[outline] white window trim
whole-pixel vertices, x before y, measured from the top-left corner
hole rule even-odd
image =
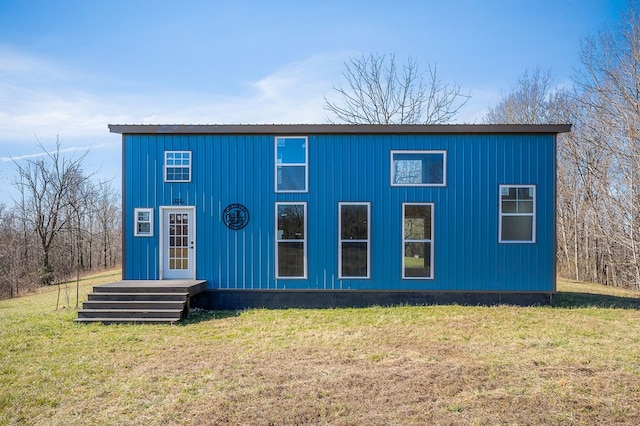
[[[139,237],[153,237],[154,233],[154,208],[134,208],[134,236]],[[149,215],[150,231],[149,233],[142,233],[138,232],[138,224],[147,221],[138,221],[138,213],[143,213],[148,211]]]
[[[338,205],[338,279],[370,279],[371,273],[371,202],[339,202]],[[367,206],[367,239],[356,239],[342,240],[342,206],[349,206],[352,205],[362,205]],[[342,242],[365,242],[367,245],[367,269],[366,276],[346,276],[342,275]]]
[[[163,179],[165,183],[187,183],[191,182],[192,178],[192,171],[193,157],[191,151],[183,150],[169,150],[164,152],[164,162],[163,175]],[[167,169],[174,167],[187,167],[183,165],[179,166],[171,165],[170,167],[167,163],[167,157],[169,153],[174,154],[178,153],[180,154],[189,153],[189,180],[167,180]]]
[[[276,193],[307,193],[309,186],[308,178],[309,170],[309,152],[308,148],[309,144],[308,136],[276,136],[274,139],[274,189]],[[305,139],[305,163],[295,163],[279,164],[278,159],[277,144],[280,139]],[[302,190],[278,190],[278,167],[292,167],[294,166],[305,166],[305,188]]]
[[[502,244],[535,244],[537,232],[536,233],[537,213],[536,215],[537,207],[537,196],[536,185],[530,184],[499,184],[498,199],[499,208],[498,227],[498,241]],[[502,213],[502,188],[529,188],[533,190],[533,213]],[[532,240],[502,240],[502,220],[503,216],[532,216]]]
[[[391,150],[390,155],[390,183],[392,187],[446,187],[447,183],[447,150]],[[394,154],[443,154],[443,183],[430,183],[408,184],[394,183],[395,170],[394,165]]]
[[[434,224],[435,210],[434,203],[407,202],[402,204],[401,233],[402,237],[401,252],[402,266],[401,264],[402,275],[402,279],[413,280],[433,280],[435,267],[434,263],[435,245],[435,228]],[[411,205],[423,205],[430,206],[431,212],[431,239],[407,240],[405,238],[404,231],[405,211],[405,207]],[[428,242],[431,244],[430,257],[430,276],[422,277],[407,277],[405,274],[405,242]]]
[[[275,220],[274,226],[275,230],[274,234],[275,246],[275,252],[274,256],[275,262],[275,279],[290,279],[295,280],[299,279],[302,280],[308,278],[308,254],[307,256],[308,248],[308,234],[307,227],[308,223],[307,212],[307,202],[275,202],[275,215],[274,213]],[[290,239],[282,240],[278,239],[278,207],[284,205],[299,205],[303,206],[304,222],[303,229],[304,235],[304,239]],[[279,260],[278,252],[279,254],[278,246],[280,242],[303,242],[303,276],[283,276],[279,275]]]

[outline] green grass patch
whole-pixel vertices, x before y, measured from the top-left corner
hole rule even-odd
[[[250,310],[239,312],[199,312],[181,325],[83,325],[73,323],[75,309],[54,310],[57,292],[54,287],[27,297],[0,302],[0,425],[27,424],[77,425],[130,424],[338,424],[640,424],[640,295],[634,292],[560,280],[555,307],[486,307],[440,306],[313,310]],[[81,301],[93,285],[119,279],[119,273],[81,282]]]

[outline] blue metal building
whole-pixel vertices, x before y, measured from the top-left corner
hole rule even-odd
[[[556,134],[570,131],[569,125],[109,125],[111,132],[122,134],[123,158],[123,280],[206,279],[208,291],[199,302],[210,307],[277,306],[325,306],[452,301],[464,303],[549,303],[555,290],[556,274],[555,266]]]

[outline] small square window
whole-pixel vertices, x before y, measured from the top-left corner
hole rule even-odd
[[[164,167],[165,171],[165,182],[191,182],[191,151],[165,151],[165,163]]]
[[[134,211],[134,236],[143,237],[153,237],[153,209],[147,208],[136,208]]]

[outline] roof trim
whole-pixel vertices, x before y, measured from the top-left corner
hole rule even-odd
[[[207,125],[165,124],[161,125],[143,124],[130,125],[124,124],[108,124],[111,133],[126,134],[266,134],[273,135],[342,134],[503,134],[507,133],[528,134],[557,134],[571,131],[571,124],[460,124],[428,125],[406,124],[378,125],[363,124],[359,125],[347,124],[275,124]]]

